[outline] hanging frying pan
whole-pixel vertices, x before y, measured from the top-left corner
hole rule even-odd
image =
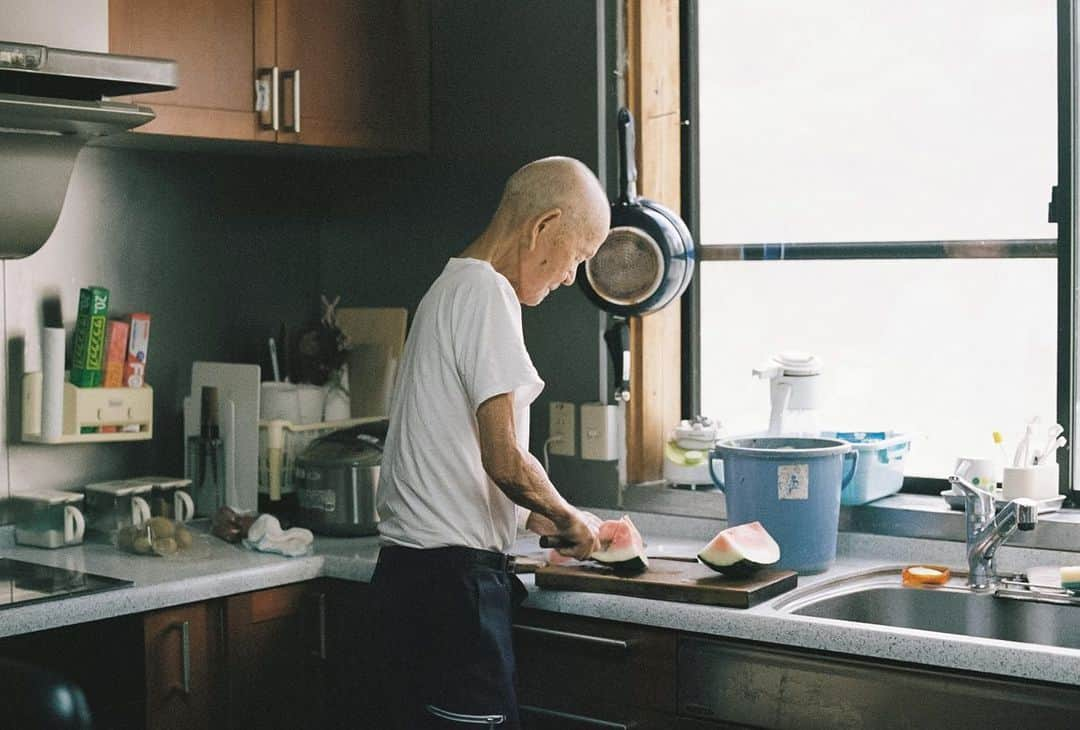
[[[695,244],[683,221],[666,207],[636,195],[635,137],[633,117],[625,107],[618,111],[619,165],[620,197],[611,206],[611,227],[607,237],[595,256],[585,263],[585,275],[579,278],[580,285],[590,300],[609,313],[619,316],[643,315],[659,310],[681,295],[689,284],[694,271]]]

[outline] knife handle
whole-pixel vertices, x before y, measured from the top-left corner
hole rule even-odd
[[[560,548],[569,547],[573,544],[556,536],[551,536],[545,535],[540,537],[539,544],[541,548]]]

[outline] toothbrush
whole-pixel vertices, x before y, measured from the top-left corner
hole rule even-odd
[[[1049,429],[1048,437],[1044,447],[1039,454],[1038,462],[1045,462],[1048,456],[1055,450],[1065,444],[1058,444],[1059,439],[1064,431],[1063,425],[1056,424]]]
[[[1052,444],[1048,445],[1044,451],[1036,456],[1035,465],[1045,464],[1055,453],[1059,449],[1064,447],[1067,443],[1067,439],[1060,435]]]
[[[1001,457],[1001,463],[1002,467],[1008,464],[1008,460],[1004,444],[1004,440],[1001,432],[996,431],[992,432],[992,437],[995,444],[997,444]]]

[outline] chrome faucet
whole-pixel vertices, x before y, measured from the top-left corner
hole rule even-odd
[[[1003,543],[1018,529],[1024,531],[1033,530],[1038,521],[1038,510],[1036,501],[1026,498],[1016,498],[995,514],[994,496],[989,492],[973,485],[963,477],[953,475],[949,477],[950,483],[964,494],[965,499],[967,556],[969,569],[968,586],[978,590],[985,590],[995,587],[998,581],[994,560],[997,548]]]

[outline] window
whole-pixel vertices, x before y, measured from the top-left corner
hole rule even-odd
[[[904,430],[918,434],[907,469],[909,476],[944,478],[959,454],[995,454],[992,431],[1001,431],[1012,445],[1033,415],[1052,425],[1071,389],[1058,374],[1059,314],[1058,225],[1047,222],[1051,190],[1059,178],[1057,12],[1055,0],[910,0],[710,0],[696,3],[696,63],[697,213],[703,261],[699,281],[700,412],[720,418],[731,434],[759,430],[768,422],[768,387],[750,376],[753,367],[786,348],[813,352],[824,360],[826,393],[823,421],[840,430]]]

